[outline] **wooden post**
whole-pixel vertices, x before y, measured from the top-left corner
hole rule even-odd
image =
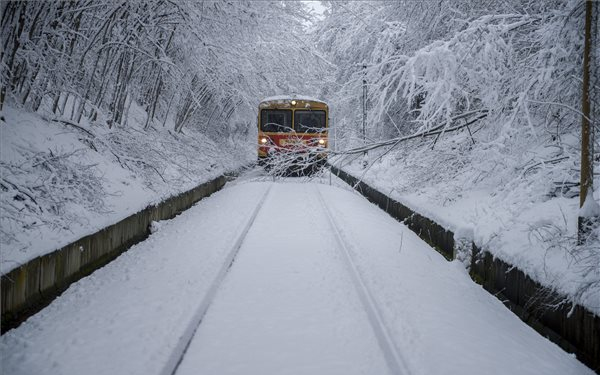
[[[580,201],[580,211],[578,219],[578,243],[582,244],[589,233],[597,213],[593,212],[592,206],[597,206],[593,200],[593,128],[590,125],[590,71],[590,63],[592,39],[592,23],[593,1],[587,0],[586,3],[585,23],[584,46],[583,67],[582,102],[581,158]],[[587,199],[591,199],[593,201],[586,203],[589,207],[583,208]]]
[[[366,78],[367,70],[367,65],[363,64],[362,68],[363,70],[362,93],[362,128],[363,146],[366,146],[367,142],[366,137],[367,109],[367,83]],[[362,164],[363,169],[367,167],[368,163],[367,158],[367,152],[366,149],[363,153],[363,157]]]

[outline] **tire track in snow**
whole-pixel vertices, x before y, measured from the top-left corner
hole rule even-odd
[[[407,375],[410,373],[406,362],[397,347],[378,307],[372,294],[363,280],[349,251],[342,236],[341,232],[335,221],[331,212],[318,186],[315,186],[319,200],[327,218],[348,272],[361,301],[367,313],[368,318],[391,373],[399,375]]]
[[[246,237],[266,199],[273,185],[269,185],[244,227],[228,254],[216,277],[211,284],[200,305],[189,324],[180,338],[172,354],[160,373],[162,375],[174,375],[177,371],[192,341],[192,340],[215,297],[216,293],[233,263]]]

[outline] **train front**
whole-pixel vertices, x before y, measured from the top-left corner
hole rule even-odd
[[[258,123],[258,161],[269,168],[285,170],[300,171],[322,166],[326,162],[328,145],[328,105],[320,100],[300,97],[274,97],[265,99],[259,104]]]

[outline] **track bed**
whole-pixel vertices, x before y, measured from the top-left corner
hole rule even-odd
[[[308,182],[290,178],[270,183],[267,178],[257,177],[230,185],[174,219],[157,224],[155,233],[107,266],[73,285],[47,308],[1,338],[2,370],[8,374],[457,374],[592,374],[591,370],[522,323],[498,301],[472,282],[460,264],[448,262],[403,226],[351,191],[316,181]]]

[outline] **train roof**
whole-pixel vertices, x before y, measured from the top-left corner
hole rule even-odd
[[[325,104],[327,103],[322,100],[303,95],[291,94],[293,95],[285,95],[273,96],[265,98],[261,101],[261,103],[268,102],[274,102],[272,101],[278,102],[292,100],[310,101]]]

